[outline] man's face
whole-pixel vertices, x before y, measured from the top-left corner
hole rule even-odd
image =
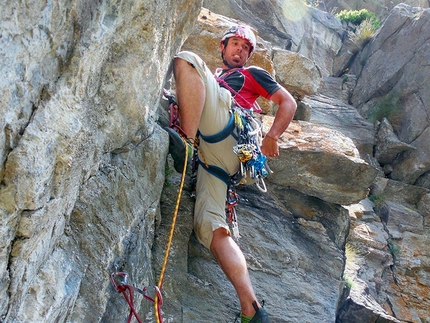
[[[236,67],[240,67],[244,66],[248,59],[251,48],[251,46],[248,41],[238,37],[230,37],[226,46],[223,45],[225,44],[221,44],[221,49],[224,54],[224,60],[231,66]]]

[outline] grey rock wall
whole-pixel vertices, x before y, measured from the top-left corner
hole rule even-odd
[[[130,271],[135,280],[148,282],[152,279],[151,252],[155,219],[159,214],[159,199],[164,180],[164,157],[167,151],[167,136],[156,123],[158,102],[165,72],[173,54],[180,46],[200,8],[200,3],[187,1],[171,2],[130,1],[122,2],[54,1],[2,2],[0,47],[1,63],[0,147],[1,175],[0,200],[1,223],[0,282],[0,317],[3,322],[78,322],[119,321],[123,314],[106,307],[113,290],[109,283],[109,274],[116,266]]]
[[[416,148],[406,150],[391,161],[383,163],[391,165],[393,169],[390,178],[410,184],[418,184],[428,188],[424,181],[420,183],[419,179],[428,177],[430,166],[429,161],[430,141],[428,128],[429,124],[429,68],[427,62],[430,57],[430,52],[427,35],[430,31],[430,9],[414,8],[404,4],[400,4],[393,9],[385,22],[373,39],[357,58],[351,70],[359,76],[351,101],[361,115],[374,121],[382,121],[384,115],[392,125],[395,133],[401,141]]]

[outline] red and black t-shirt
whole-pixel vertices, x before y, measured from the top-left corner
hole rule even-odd
[[[227,88],[231,92],[235,100],[241,107],[249,109],[253,107],[254,103],[260,95],[268,99],[281,87],[266,70],[255,66],[251,66],[247,68],[240,68],[229,70],[222,70],[220,74],[219,70],[215,75],[221,87]]]

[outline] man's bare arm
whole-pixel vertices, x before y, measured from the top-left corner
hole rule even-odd
[[[285,89],[281,87],[271,96],[270,100],[279,105],[274,121],[270,129],[263,140],[261,148],[262,153],[266,156],[271,157],[275,157],[279,155],[279,150],[277,142],[278,139],[287,128],[294,116],[297,106],[296,102],[293,96]]]

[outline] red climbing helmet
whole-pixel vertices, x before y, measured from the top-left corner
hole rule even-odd
[[[234,25],[232,26],[226,30],[220,42],[225,44],[225,41],[231,37],[236,37],[241,38],[248,41],[251,45],[249,56],[252,54],[256,46],[256,39],[255,35],[249,26],[243,25]]]

